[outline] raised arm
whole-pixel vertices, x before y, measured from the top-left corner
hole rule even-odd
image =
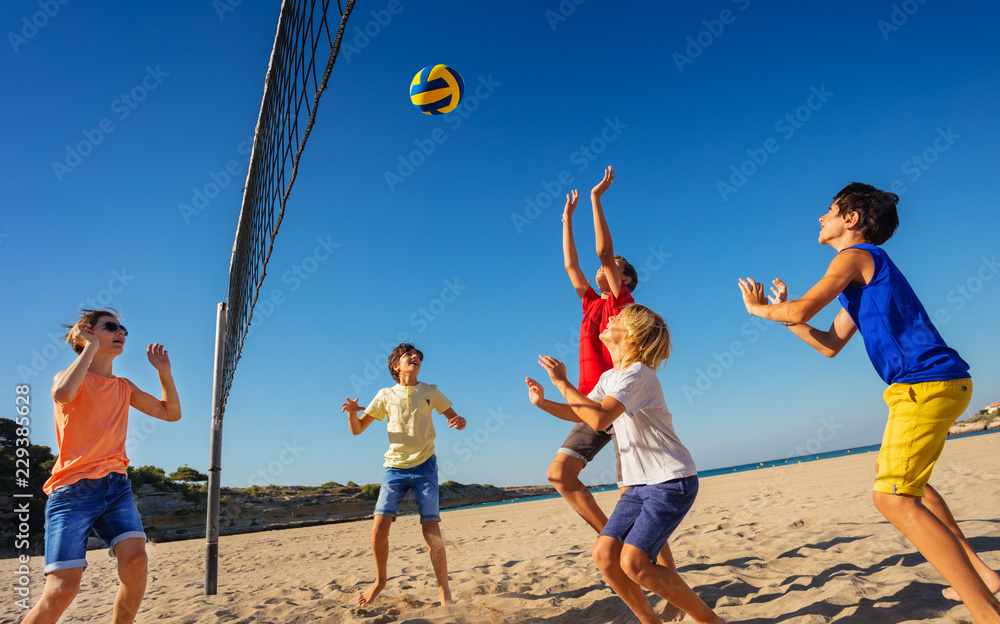
[[[69,368],[59,373],[54,376],[51,394],[54,400],[60,403],[67,403],[73,400],[82,385],[91,364],[99,349],[99,340],[92,330],[90,324],[82,324],[74,327],[70,335],[70,345],[74,344],[77,338],[84,343],[84,349],[76,358]]]
[[[358,399],[352,400],[346,397],[345,402],[342,406],[342,411],[348,413],[348,422],[350,431],[354,435],[359,435],[373,422],[374,418],[364,413],[360,418],[357,416],[358,412],[364,412],[366,408],[358,406]]]
[[[147,357],[158,373],[161,386],[161,398],[158,399],[140,389],[131,381],[127,380],[132,389],[130,401],[131,406],[148,415],[169,422],[175,422],[181,419],[181,407],[178,394],[172,376],[168,353],[164,346],[159,344],[152,344],[147,346]]]
[[[617,298],[621,287],[621,276],[617,267],[611,234],[605,218],[601,201],[602,194],[610,187],[614,179],[614,169],[610,166],[605,169],[604,177],[600,183],[592,189],[591,194],[592,201],[596,251],[613,296]]]
[[[588,281],[580,268],[572,228],[572,216],[578,202],[578,191],[574,190],[566,196],[566,204],[562,218],[563,227],[562,236],[564,260],[564,266],[572,284],[581,300],[590,287]]]
[[[855,283],[862,285],[866,283],[865,273],[871,273],[873,264],[869,253],[860,249],[849,249],[841,252],[834,258],[822,279],[799,299],[769,304],[768,299],[763,289],[763,284],[749,278],[738,280],[747,311],[751,314],[759,317],[784,323],[802,324],[807,322],[827,305],[839,296],[848,285]]]

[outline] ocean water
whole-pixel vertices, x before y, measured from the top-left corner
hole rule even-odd
[[[816,461],[839,457],[877,452],[881,444],[872,445],[853,448],[767,461],[701,471],[698,474],[699,478],[704,478],[721,475]],[[503,505],[521,502],[558,498],[559,494],[551,494],[542,496],[519,498],[464,507],[460,509],[467,509]],[[949,439],[965,438],[1000,433],[1000,430],[992,430],[969,433],[950,437]],[[588,488],[595,493],[616,490],[617,485],[606,485]],[[449,510],[441,510],[445,512]]]

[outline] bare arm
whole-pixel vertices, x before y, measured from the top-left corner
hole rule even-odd
[[[613,296],[617,298],[621,287],[621,277],[615,259],[615,255],[610,231],[605,218],[601,201],[601,196],[610,186],[614,179],[614,173],[613,168],[609,166],[605,171],[603,180],[592,190],[591,195],[592,200],[596,250]]]
[[[749,313],[766,319],[787,323],[800,324],[807,322],[841,293],[850,283],[865,283],[864,270],[872,266],[871,254],[859,249],[849,249],[837,254],[822,279],[799,299],[776,303],[769,305],[762,284],[749,278],[739,280],[745,305]]]
[[[825,356],[831,358],[838,354],[855,333],[856,327],[847,310],[841,309],[828,331],[825,332],[809,325],[805,324],[784,323],[794,334]],[[780,304],[787,300],[787,287],[781,279],[775,279],[771,288],[772,297],[767,297],[771,304]]]
[[[371,416],[363,413],[365,408],[358,406],[358,399],[350,400],[348,397],[342,407],[342,411],[347,412],[349,428],[353,435],[360,435],[375,419]],[[363,414],[359,419],[358,412]]]
[[[624,405],[612,397],[606,397],[599,403],[586,396],[571,384],[566,377],[565,366],[560,362],[549,356],[539,356],[539,362],[549,373],[550,379],[568,403],[557,403],[545,399],[543,390],[538,382],[530,378],[526,379],[529,390],[529,398],[536,406],[561,419],[573,422],[584,422],[596,430],[604,430],[614,422],[625,410]]]
[[[837,355],[856,332],[856,327],[847,310],[841,309],[831,325],[830,329],[825,332],[806,324],[787,324],[788,328],[797,336],[825,356],[831,358]]]
[[[458,415],[452,408],[449,408],[442,413],[448,420],[449,424],[449,428],[454,428],[458,430],[463,430],[466,425],[466,419],[463,417]]]
[[[74,326],[70,333],[70,344],[74,344],[74,340],[78,340],[84,343],[84,349],[76,358],[69,368],[58,373],[54,376],[51,394],[55,401],[61,403],[67,403],[73,400],[81,387],[91,364],[99,349],[99,340],[91,329],[89,324]]]
[[[578,192],[574,189],[568,196],[562,219],[563,227],[563,243],[564,265],[571,282],[579,297],[583,299],[586,292],[590,287],[588,281],[580,268],[572,228],[572,216],[578,202]]]
[[[162,345],[152,344],[147,346],[147,356],[150,362],[157,370],[161,386],[161,400],[156,398],[138,388],[132,381],[126,380],[132,389],[130,401],[130,405],[136,409],[150,416],[169,422],[175,422],[181,419],[181,407],[178,395],[172,375],[167,351]]]

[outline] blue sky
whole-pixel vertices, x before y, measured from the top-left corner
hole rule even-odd
[[[1000,8],[927,2],[765,3],[754,0],[628,6],[596,1],[480,3],[359,0],[291,195],[255,317],[232,388],[224,423],[223,485],[378,482],[387,440],[378,425],[353,438],[339,407],[347,396],[366,402],[391,381],[384,363],[388,350],[403,339],[415,342],[427,355],[420,380],[438,384],[470,424],[463,433],[437,423],[442,480],[513,485],[539,483],[569,427],[528,404],[523,378],[545,374],[536,363],[539,352],[564,358],[575,377],[580,308],[562,266],[560,217],[566,191],[580,188],[577,240],[583,272],[597,272],[588,197],[607,164],[617,175],[603,202],[616,246],[641,272],[636,299],[663,314],[674,334],[674,356],[659,373],[677,431],[703,469],[877,443],[884,423],[883,385],[869,363],[859,336],[833,361],[820,356],[779,325],[751,319],[742,305],[737,278],[784,279],[795,297],[821,277],[833,253],[816,242],[819,218],[842,185],[856,180],[899,191],[901,227],[885,247],[913,284],[946,339],[972,366],[975,410],[1000,398],[997,151],[1000,144],[998,46],[992,28]],[[0,284],[17,325],[8,325],[0,366],[10,397],[19,383],[31,384],[33,442],[55,446],[49,385],[73,356],[52,339],[88,300],[120,309],[131,336],[114,370],[155,394],[158,380],[142,351],[151,341],[167,344],[183,405],[183,420],[172,424],[132,414],[128,450],[134,464],[207,469],[216,304],[223,300],[248,155],[278,15],[279,2],[131,4],[116,7],[52,0],[4,3],[0,9],[7,45],[0,55],[6,87],[1,161],[7,190],[0,233]],[[440,62],[456,68],[467,81],[466,102],[447,117],[422,115],[408,102],[408,84],[419,68]],[[583,475],[590,484],[613,481],[613,454],[607,450]],[[838,310],[834,303],[814,320],[826,326]]]

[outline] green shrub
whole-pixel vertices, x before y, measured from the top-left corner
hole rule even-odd
[[[361,487],[361,493],[365,498],[373,500],[378,498],[380,491],[380,484],[367,484]]]

